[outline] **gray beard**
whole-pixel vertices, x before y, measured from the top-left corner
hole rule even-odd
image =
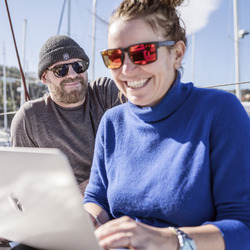
[[[82,77],[78,76],[76,78],[72,79],[73,78],[68,78],[60,83],[60,87],[57,86],[52,83],[53,82],[48,82],[49,89],[52,95],[54,100],[64,104],[72,104],[77,103],[85,99],[87,90],[88,83],[89,82]],[[73,90],[70,92],[66,92],[64,88],[65,84],[67,83],[76,82],[74,81],[79,81],[81,84],[81,88],[78,90]]]

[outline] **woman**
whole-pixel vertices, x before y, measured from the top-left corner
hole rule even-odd
[[[222,91],[196,88],[192,83],[182,84],[180,70],[186,46],[185,30],[180,26],[180,20],[175,8],[183,2],[170,0],[124,0],[111,17],[108,36],[108,50],[101,52],[105,65],[109,67],[118,89],[127,97],[128,102],[106,112],[100,124],[97,135],[95,151],[90,180],[85,193],[85,209],[102,224],[95,232],[103,248],[126,247],[133,249],[219,249],[250,249],[250,187],[249,183],[250,175],[249,151],[250,147],[250,119],[241,104],[234,95]]]

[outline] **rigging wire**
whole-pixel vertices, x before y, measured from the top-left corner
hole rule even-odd
[[[15,47],[17,57],[20,71],[23,85],[24,88],[25,100],[26,101],[30,100],[30,97],[28,92],[27,89],[25,78],[22,67],[20,60],[20,59],[16,43],[14,32],[11,19],[8,5],[7,0],[5,0],[6,8],[8,16],[9,21],[12,34],[13,38],[13,40]]]
[[[12,112],[0,113],[0,116],[2,116],[6,114],[8,115],[11,114],[16,114],[18,112],[16,111],[10,111]]]
[[[246,81],[244,82],[232,83],[222,84],[211,86],[207,86],[203,88],[214,88],[227,86],[238,85],[250,83],[250,81]]]
[[[60,32],[61,26],[64,12],[66,1],[67,0],[64,0],[64,1],[61,13],[60,18],[59,24],[57,32],[57,36]]]

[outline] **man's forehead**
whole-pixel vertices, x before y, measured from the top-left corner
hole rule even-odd
[[[50,66],[50,68],[51,68],[57,65],[65,64],[74,62],[82,60],[83,59],[77,58],[73,58],[71,59],[60,61],[59,61]]]

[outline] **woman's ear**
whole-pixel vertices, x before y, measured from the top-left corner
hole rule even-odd
[[[181,63],[183,59],[185,52],[186,47],[184,42],[180,40],[181,41],[176,42],[176,44],[175,44],[173,49],[175,53],[175,69],[179,69],[181,67]]]

